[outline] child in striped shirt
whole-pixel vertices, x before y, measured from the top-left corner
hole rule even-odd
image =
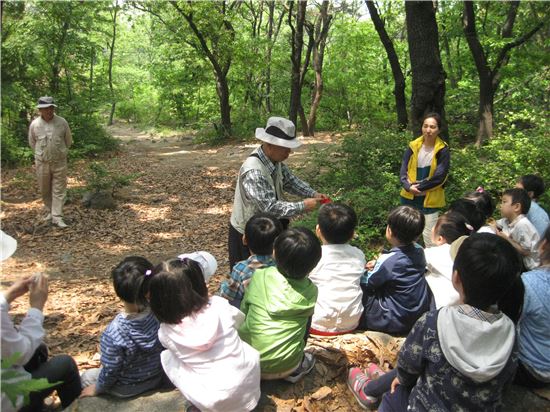
[[[109,394],[121,398],[131,397],[159,387],[163,382],[164,375],[161,363],[160,354],[163,349],[158,338],[159,322],[149,309],[145,295],[149,278],[153,268],[152,264],[144,258],[133,256],[125,259],[113,269],[112,276],[115,292],[124,304],[124,312],[118,314],[112,322],[107,326],[100,339],[101,367],[87,370],[81,376],[83,389],[81,397]]]

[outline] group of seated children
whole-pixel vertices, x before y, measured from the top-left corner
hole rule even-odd
[[[347,383],[361,407],[385,410],[428,409],[449,410],[457,406],[466,410],[498,410],[504,385],[512,380],[534,388],[550,382],[550,228],[543,228],[542,236],[529,221],[529,209],[541,192],[530,177],[521,178],[517,188],[504,191],[501,207],[502,220],[492,221],[494,206],[490,195],[481,188],[452,203],[449,211],[439,217],[431,235],[434,246],[423,250],[415,241],[424,230],[424,215],[410,206],[399,206],[389,213],[385,236],[392,248],[374,261],[367,262],[362,251],[350,245],[358,220],[353,208],[339,203],[327,203],[320,208],[316,233],[304,228],[283,229],[277,217],[264,213],[253,216],[246,225],[243,241],[250,249],[251,257],[233,266],[230,278],[222,283],[218,296],[209,296],[207,282],[218,266],[213,256],[204,251],[183,255],[155,266],[141,257],[125,258],[112,272],[115,292],[124,304],[124,312],[116,316],[101,336],[101,368],[82,372],[82,394],[74,360],[64,364],[65,375],[55,375],[70,388],[56,387],[64,407],[78,396],[91,396],[105,393],[120,397],[133,396],[164,385],[167,377],[189,401],[189,410],[220,411],[254,410],[260,398],[260,380],[279,379],[296,382],[312,370],[316,358],[304,351],[309,334],[330,336],[368,329],[407,337],[398,357],[397,367],[387,373],[372,363],[365,372],[357,368],[350,369]],[[24,352],[33,355],[43,336],[41,309],[46,298],[37,299],[37,290],[48,286],[28,279],[15,283],[2,297],[2,358],[17,346],[6,339],[5,326],[14,331],[6,306],[16,297],[29,292],[32,309],[20,326],[19,338],[28,343]],[[31,395],[31,402],[40,402],[52,389]],[[41,333],[29,332],[25,322],[34,322]],[[24,357],[19,364],[24,366],[31,356]],[[532,271],[520,275],[524,267]],[[520,331],[516,342],[516,322]]]

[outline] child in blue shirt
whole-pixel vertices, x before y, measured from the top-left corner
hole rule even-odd
[[[388,217],[386,232],[386,238],[393,248],[388,253],[383,255],[375,262],[371,261],[367,263],[367,268],[371,270],[362,278],[363,300],[364,310],[359,329],[379,331],[392,334],[407,334],[420,316],[430,308],[431,296],[424,274],[426,269],[426,262],[423,249],[414,243],[424,229],[425,219],[423,214],[411,206],[400,206],[391,211]]]
[[[153,268],[152,264],[143,257],[128,257],[113,269],[112,275],[115,292],[124,304],[124,312],[117,315],[107,327],[100,338],[101,368],[90,369],[85,371],[81,377],[83,389],[81,397],[94,396],[106,393],[122,398],[131,397],[161,386],[164,376],[161,363],[160,354],[163,349],[158,338],[159,322],[149,309],[145,296],[147,284]]]
[[[248,246],[251,255],[245,260],[239,262],[234,266],[230,275],[230,279],[223,282],[220,287],[219,295],[225,298],[235,307],[239,308],[244,295],[245,290],[255,270],[270,267],[275,265],[272,255],[275,238],[282,232],[283,228],[281,223],[275,215],[267,213],[260,213],[253,216],[247,223],[245,227],[245,233],[243,236],[243,244]]]

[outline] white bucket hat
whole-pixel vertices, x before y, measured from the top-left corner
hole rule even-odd
[[[294,123],[287,119],[280,117],[270,117],[267,122],[266,128],[256,128],[255,137],[260,140],[275,145],[292,149],[298,147],[303,143],[296,138],[295,127]]]
[[[193,260],[198,263],[201,268],[206,282],[208,282],[209,278],[214,275],[217,269],[217,262],[214,256],[208,252],[204,251],[199,251],[186,254],[182,254],[177,257],[181,260],[187,258]]]
[[[0,260],[2,261],[7,259],[16,251],[17,247],[17,241],[12,237],[0,230]]]
[[[56,107],[58,106],[54,104],[54,100],[53,97],[47,96],[43,96],[38,99],[38,103],[36,107],[38,109],[50,107],[51,106]]]

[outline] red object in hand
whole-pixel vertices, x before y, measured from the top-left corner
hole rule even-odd
[[[320,204],[324,204],[331,203],[332,201],[331,199],[327,197],[328,198],[323,198],[320,200]]]

